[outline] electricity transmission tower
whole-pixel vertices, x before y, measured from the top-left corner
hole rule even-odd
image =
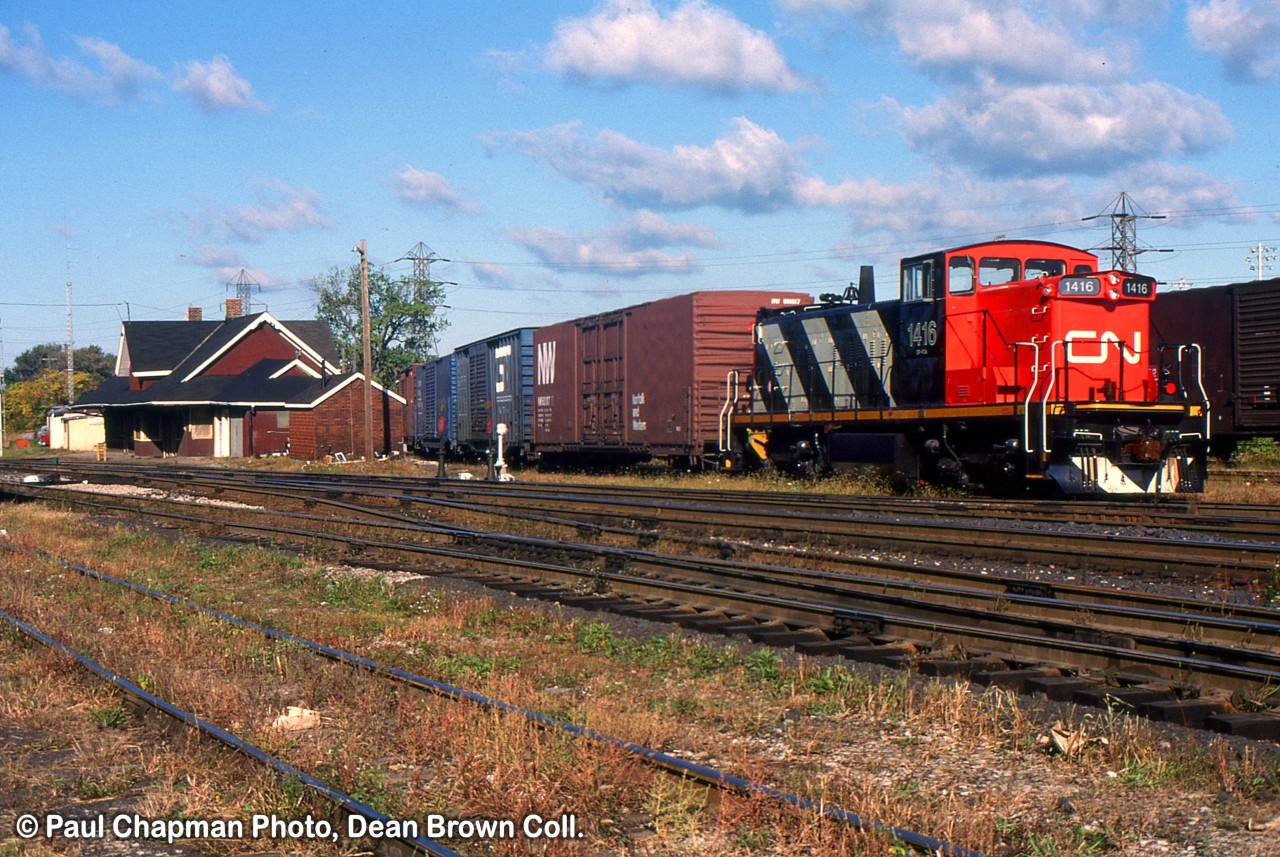
[[[249,315],[252,288],[257,287],[261,291],[260,284],[247,273],[246,269],[242,268],[237,276],[226,284],[230,287],[234,286],[238,303],[238,317]]]
[[[1135,272],[1138,255],[1148,252],[1172,252],[1172,250],[1140,247],[1137,238],[1136,223],[1138,219],[1157,220],[1165,219],[1165,215],[1151,215],[1144,212],[1122,191],[1107,211],[1081,219],[1085,221],[1106,218],[1111,220],[1111,231],[1110,244],[1096,249],[1110,251],[1112,255],[1112,269]]]
[[[394,261],[411,261],[413,265],[413,271],[411,279],[414,291],[413,298],[415,302],[422,301],[432,282],[430,275],[430,265],[435,262],[447,262],[452,261],[440,257],[423,242],[419,242],[402,257]]]

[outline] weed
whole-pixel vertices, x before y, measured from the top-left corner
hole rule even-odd
[[[612,655],[616,653],[619,647],[619,641],[614,631],[608,624],[594,620],[583,624],[575,629],[574,640],[575,647],[584,654],[595,654]]]
[[[644,808],[652,819],[654,826],[660,831],[675,838],[684,839],[697,827],[699,817],[707,804],[707,788],[683,779],[659,777],[654,780],[644,804]]]
[[[116,701],[108,705],[100,706],[89,706],[88,711],[90,720],[98,729],[118,728],[128,725],[131,721],[131,716],[129,712],[120,702]]]
[[[740,848],[752,852],[771,850],[774,843],[774,832],[766,828],[754,828],[740,825],[735,832],[735,843]]]
[[[354,611],[370,611],[380,613],[405,614],[412,612],[408,604],[392,592],[383,577],[364,578],[348,575],[332,575],[325,579],[322,604],[332,608]]]
[[[778,655],[774,650],[761,648],[753,651],[746,657],[745,668],[747,676],[759,683],[778,689],[782,679],[782,673]]]
[[[452,681],[468,676],[486,678],[495,673],[512,673],[519,669],[519,658],[508,657],[482,656],[464,652],[446,656],[439,656],[431,661],[431,670],[445,681]]]

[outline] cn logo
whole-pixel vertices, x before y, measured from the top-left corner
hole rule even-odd
[[[538,385],[546,385],[553,384],[555,380],[556,341],[538,343],[536,351],[537,359],[536,373]]]
[[[1100,334],[1093,330],[1073,330],[1066,333],[1065,338],[1066,362],[1080,364],[1103,364],[1108,360],[1110,345],[1114,344],[1126,362],[1132,365],[1138,364],[1142,356],[1142,335],[1140,331],[1134,331],[1132,339],[1132,349],[1112,331],[1104,331]],[[1083,353],[1080,346],[1084,346]]]

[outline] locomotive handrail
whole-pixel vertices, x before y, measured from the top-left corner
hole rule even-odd
[[[728,371],[726,378],[726,384],[725,403],[720,412],[718,423],[718,452],[724,453],[728,451],[727,442],[731,435],[731,429],[732,415],[737,405],[739,390],[738,369]]]
[[[1024,451],[1029,454],[1038,451],[1031,445],[1030,426],[1030,410],[1031,400],[1039,383],[1041,370],[1039,359],[1040,349],[1040,344],[1034,340],[1025,342],[1017,341],[1012,344],[1016,347],[1029,347],[1033,348],[1032,382],[1028,390],[1027,396],[1024,402],[1024,434],[1023,441]]]
[[[1203,358],[1202,349],[1198,342],[1185,345],[1179,345],[1178,350],[1178,361],[1181,369],[1182,357],[1184,350],[1194,349],[1197,355],[1196,376],[1196,381],[1201,397],[1204,409],[1205,429],[1204,438],[1206,442],[1211,439],[1211,422],[1210,418],[1211,404],[1203,385]]]
[[[1045,389],[1044,396],[1042,400],[1041,425],[1043,450],[1046,454],[1052,452],[1047,432],[1047,420],[1048,404],[1056,383],[1057,372],[1056,357],[1058,346],[1063,346],[1064,354],[1064,366],[1066,362],[1065,341],[1056,339],[1050,346],[1050,377]]]

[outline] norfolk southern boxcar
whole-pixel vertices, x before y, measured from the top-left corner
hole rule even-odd
[[[759,308],[798,307],[812,302],[812,297],[803,293],[755,291],[703,291],[637,305],[539,328],[533,335],[536,357],[533,438],[538,455],[545,463],[597,461],[629,462],[656,457],[691,466],[718,457],[724,439],[722,433],[727,375],[732,371],[747,372],[752,360],[752,326]]]
[[[872,303],[869,287],[802,308],[764,311],[756,323],[754,373],[731,409],[733,447],[727,463],[740,466],[761,463],[810,471],[866,463],[889,465],[913,478],[999,488],[1041,483],[1068,494],[1168,493],[1202,490],[1208,429],[1198,347],[1189,342],[1154,353],[1149,312],[1157,290],[1153,279],[1124,271],[1098,272],[1094,254],[1049,242],[994,241],[902,259],[898,299]]]
[[[504,459],[513,463],[526,459],[530,452],[531,399],[533,382],[533,327],[513,330],[459,347],[453,352],[456,380],[455,395],[455,442],[459,451],[469,457],[484,458],[492,451],[496,451],[497,426],[505,424]]]
[[[1212,452],[1228,458],[1240,441],[1258,437],[1280,437],[1280,278],[1161,293],[1151,311],[1157,342],[1166,349],[1178,347],[1178,343],[1193,341],[1200,343],[1204,357],[1204,384],[1211,404]]]

